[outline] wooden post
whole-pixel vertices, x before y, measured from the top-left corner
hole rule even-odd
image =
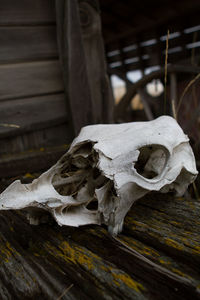
[[[70,113],[72,131],[75,136],[84,125],[113,121],[112,120],[113,107],[111,90],[109,86],[109,81],[106,72],[103,44],[101,36],[101,25],[98,11],[94,7],[95,0],[92,7],[88,1],[66,0],[56,0],[57,30],[59,54],[62,65],[65,90],[67,106]]]
[[[100,13],[99,4],[99,0],[79,0],[79,5],[80,15],[82,34],[83,44],[85,53],[87,72],[91,94],[92,107],[92,111],[93,117],[95,123],[109,123],[113,122],[114,105],[114,101],[112,92],[109,80],[107,73],[107,67],[105,57],[105,51],[102,37]]]

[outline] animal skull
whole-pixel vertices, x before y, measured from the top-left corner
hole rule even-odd
[[[194,156],[187,137],[174,119],[168,116],[163,116],[155,120],[146,122],[139,122],[110,125],[93,125],[84,127],[78,136],[73,142],[68,152],[51,168],[30,184],[23,184],[18,180],[12,183],[0,196],[0,209],[4,210],[11,209],[23,209],[28,208],[30,212],[29,219],[32,224],[38,224],[38,219],[34,217],[36,209],[42,209],[51,213],[59,225],[65,225],[76,226],[90,224],[106,224],[111,234],[118,234],[122,229],[124,218],[130,208],[135,201],[151,191],[167,192],[173,190],[178,195],[182,195],[190,183],[195,180],[197,173]]]

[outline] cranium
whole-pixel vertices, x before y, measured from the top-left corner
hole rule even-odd
[[[65,225],[76,226],[90,224],[106,224],[113,235],[119,233],[122,229],[124,217],[134,202],[151,191],[167,192],[173,190],[178,195],[182,195],[190,183],[195,180],[197,173],[194,156],[187,137],[174,119],[168,116],[163,116],[153,121],[108,125],[93,125],[84,127],[78,136],[73,142],[68,152],[51,168],[29,184],[23,184],[18,180],[12,183],[0,196],[0,209],[4,210],[11,209],[28,209],[31,213],[29,217],[31,223],[38,223],[33,214],[36,209],[42,209],[51,213],[59,225]]]

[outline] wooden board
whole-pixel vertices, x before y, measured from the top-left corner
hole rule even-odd
[[[55,0],[36,0],[32,1],[22,0],[0,0],[0,25],[25,25],[32,24],[30,25],[36,24],[55,23]]]
[[[22,61],[52,58],[56,58],[58,56],[57,49],[56,32],[56,28],[53,24],[52,26],[33,26],[0,27],[0,64],[4,63]]]
[[[2,299],[60,299],[67,300],[112,299],[119,300],[123,299],[152,300],[177,300],[200,299],[200,291],[199,287],[200,281],[199,267],[200,259],[199,245],[200,241],[199,236],[200,225],[199,220],[200,210],[199,201],[189,200],[155,194],[151,197],[146,197],[135,205],[126,217],[124,231],[115,239],[109,235],[104,227],[91,225],[75,228],[65,226],[60,227],[54,222],[37,226],[32,226],[27,223],[22,213],[1,211],[0,216],[0,293]]]
[[[67,123],[68,119],[64,93],[62,93],[60,94],[56,94],[44,96],[14,100],[9,100],[5,102],[0,102],[0,139],[11,136],[14,136],[26,133],[32,131],[46,128],[65,123]]]
[[[19,153],[30,150],[30,151],[42,148],[47,147],[57,146],[65,144],[69,144],[72,140],[71,132],[68,124],[63,120],[63,123],[59,122],[58,124],[51,124],[53,125],[42,129],[35,130],[27,133],[16,136],[11,136],[4,138],[0,140],[1,145],[0,150],[0,155],[9,155]]]
[[[67,99],[68,110],[70,111],[71,121],[71,127],[75,135],[77,135],[81,128],[86,125],[95,123],[95,120],[92,109],[93,108],[90,89],[89,85],[85,55],[83,45],[79,14],[79,5],[77,1],[56,0],[56,7],[57,29],[58,42],[59,56],[61,60],[65,88]]]
[[[93,6],[98,6],[98,1],[74,1],[56,0],[57,28],[59,55],[62,62],[62,66],[65,89],[71,118],[72,129],[76,136],[82,127],[89,124],[104,123],[112,122],[114,102],[106,73],[106,68],[103,44],[101,33],[101,25],[99,12]]]
[[[59,62],[60,61],[54,60],[50,61],[32,62],[25,63],[13,64],[4,65],[0,65],[0,100],[6,100],[15,98],[28,97],[32,96],[48,94],[63,91],[63,86],[61,70]]]
[[[25,179],[22,180],[33,178],[29,175],[35,172],[40,172],[45,171],[58,161],[57,160],[68,150],[69,146],[65,145],[58,146],[41,148],[36,150],[31,150],[16,154],[9,155],[9,154],[5,155],[1,155],[0,162],[0,176],[1,180],[0,183],[0,187],[5,188],[6,186],[5,178],[13,177],[21,175],[25,175]],[[67,143],[67,139],[65,142]]]

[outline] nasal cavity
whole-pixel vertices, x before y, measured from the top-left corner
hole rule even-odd
[[[146,178],[151,179],[152,179],[160,175],[164,169],[166,165],[167,159],[167,154],[168,152],[166,148],[160,145],[146,145],[148,146],[144,146],[139,149],[138,149],[140,153],[137,161],[134,166],[134,167],[139,174]]]

